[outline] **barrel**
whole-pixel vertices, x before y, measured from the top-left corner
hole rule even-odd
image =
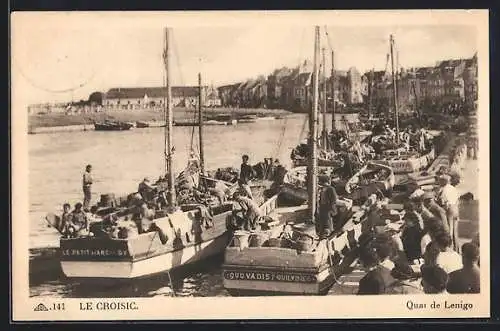
[[[101,207],[115,207],[116,205],[115,193],[108,193],[106,194],[102,194],[101,197],[100,203]]]
[[[302,252],[306,252],[312,250],[313,245],[314,241],[313,238],[310,237],[305,235],[301,235],[298,239],[296,245],[296,247],[297,251]]]

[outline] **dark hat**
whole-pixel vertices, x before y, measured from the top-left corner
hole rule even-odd
[[[438,266],[422,266],[421,268],[422,278],[425,282],[431,286],[436,290],[440,292],[446,289],[446,287],[449,277],[445,270],[444,270]]]
[[[83,206],[82,203],[79,202],[75,204],[75,209],[83,208],[81,207]]]
[[[470,261],[474,261],[478,259],[479,257],[479,249],[475,244],[471,243],[466,243],[462,245],[462,256],[466,259]]]
[[[320,184],[325,184],[330,182],[330,177],[326,175],[322,175],[318,177],[318,180]]]

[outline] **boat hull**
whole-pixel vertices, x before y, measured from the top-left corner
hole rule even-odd
[[[222,254],[229,240],[229,232],[225,232],[217,238],[201,243],[199,246],[190,246],[179,250],[137,260],[124,259],[110,260],[96,260],[92,261],[88,260],[61,260],[61,267],[65,277],[90,280],[107,279],[123,279],[121,280],[140,278],[170,271],[182,267],[195,264],[212,257]]]
[[[233,296],[248,296],[271,295],[325,295],[336,281],[336,279],[333,268],[326,268],[320,272],[299,272],[286,271],[282,272],[276,271],[235,268],[234,266],[224,266],[223,277],[224,288]],[[256,281],[256,277],[265,279]]]
[[[434,148],[429,152],[419,157],[416,157],[404,159],[399,158],[387,159],[376,160],[376,162],[381,164],[386,165],[392,168],[395,174],[404,174],[416,172],[423,169],[427,168],[432,162],[436,157]]]
[[[360,243],[359,239],[363,230],[364,210],[353,214],[349,208],[345,215],[346,221],[344,225],[330,237],[318,243],[314,250],[298,251],[298,247],[282,246],[268,246],[265,241],[260,244],[250,244],[250,240],[243,234],[235,237],[226,248],[222,270],[223,285],[229,294],[236,296],[273,295],[325,295],[341,275],[350,271],[358,255]],[[289,216],[280,220],[283,224],[295,220],[304,219],[307,208],[298,207],[284,209]],[[315,226],[296,222],[294,226],[303,233],[314,230]],[[282,228],[278,227],[264,238],[278,238],[274,235],[280,232]]]
[[[103,124],[95,123],[94,126],[96,131],[122,131],[129,130],[134,126],[130,124],[129,123],[115,124]]]

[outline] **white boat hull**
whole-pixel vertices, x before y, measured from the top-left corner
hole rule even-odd
[[[202,243],[198,246],[189,246],[177,251],[171,252],[137,261],[61,261],[62,270],[66,277],[71,278],[97,278],[130,279],[152,275],[169,271],[176,268],[190,264],[196,263],[208,258],[222,253],[227,245],[229,233],[227,232],[222,235],[212,240]]]

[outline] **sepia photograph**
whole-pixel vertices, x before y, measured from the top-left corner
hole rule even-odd
[[[163,13],[77,12],[15,13],[11,16],[12,155],[13,159],[12,284],[14,318],[33,320],[224,318],[294,318],[294,311],[322,318],[431,317],[489,317],[489,192],[488,12],[484,10],[404,10],[400,11],[206,12]]]

